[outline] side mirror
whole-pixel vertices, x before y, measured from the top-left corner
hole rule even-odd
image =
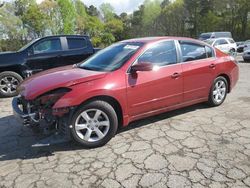
[[[153,65],[151,63],[147,62],[141,62],[139,63],[138,63],[132,66],[131,68],[131,72],[144,71],[149,71],[153,70]]]

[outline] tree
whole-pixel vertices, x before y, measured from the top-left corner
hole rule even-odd
[[[114,18],[112,19],[105,24],[105,31],[108,33],[112,34],[114,39],[117,40],[121,40],[122,38],[123,26],[123,22],[119,19]]]
[[[85,5],[79,0],[77,0],[75,1],[76,13],[76,32],[79,34],[84,34],[86,29],[86,27],[88,16],[87,14]]]
[[[75,25],[75,17],[76,15],[75,8],[72,1],[70,0],[57,0],[58,4],[60,8],[61,18],[62,16],[63,28],[62,33],[67,34],[72,34],[74,33]]]
[[[15,14],[15,5],[11,3],[6,2],[3,7],[0,8],[0,50],[2,51],[15,50],[19,48],[23,45],[23,40],[27,33],[27,31],[23,26],[22,20],[17,16]]]
[[[183,0],[177,0],[172,3],[170,3],[166,6],[164,7],[158,20],[159,20],[160,26],[160,30],[162,30],[164,35],[171,35],[184,36],[186,35],[185,28],[185,11],[184,4]]]
[[[91,16],[99,16],[99,12],[97,8],[95,6],[91,5],[87,8],[87,13]]]
[[[24,13],[22,17],[23,22],[27,25],[25,26],[32,32],[34,37],[40,37],[44,36],[44,35],[46,28],[45,22],[46,17],[45,14],[42,13],[37,4],[32,4],[28,6],[26,11]]]
[[[154,35],[155,31],[157,31],[158,23],[157,21],[156,21],[161,12],[161,1],[159,0],[155,0],[153,1],[149,0],[145,0],[144,4],[143,17],[142,21],[145,28],[144,30],[145,32],[144,36],[145,35]]]
[[[60,33],[63,29],[63,25],[61,17],[60,8],[56,0],[44,0],[39,6],[38,4],[40,11],[41,9],[42,14],[46,15],[45,16],[45,23],[46,29],[44,34],[47,35],[55,35],[60,34]]]
[[[110,5],[112,4],[106,3],[104,3],[100,5],[100,9],[105,21],[107,22],[113,19],[115,15],[114,12],[114,8]]]

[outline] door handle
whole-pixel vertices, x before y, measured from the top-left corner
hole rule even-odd
[[[176,72],[177,73],[175,73],[172,75],[170,76],[174,79],[175,79],[181,76],[181,74]]]
[[[216,65],[212,63],[212,64],[209,65],[209,68],[215,68],[216,66]]]

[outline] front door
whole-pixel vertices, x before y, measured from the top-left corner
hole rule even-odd
[[[173,41],[165,41],[163,42],[157,43],[144,52],[137,60],[135,63],[152,63],[154,67],[152,71],[139,71],[136,73],[129,73],[127,76],[127,95],[128,101],[129,115],[132,116],[142,115],[145,113],[181,103],[183,97],[182,93],[183,91],[183,87],[182,70],[181,65],[177,63],[177,56],[175,42]]]
[[[59,58],[60,58],[62,54],[62,50],[60,38],[53,38],[51,39],[47,39],[37,42],[29,51],[30,53],[27,58],[26,63],[27,67],[28,67],[35,72],[37,72],[49,69],[54,68],[59,66]]]

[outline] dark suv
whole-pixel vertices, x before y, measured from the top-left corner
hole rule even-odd
[[[42,38],[37,39],[32,41],[16,52],[6,52],[0,53],[0,97],[11,97],[17,95],[16,89],[19,84],[24,78],[41,71],[57,67],[62,66],[78,63],[95,53],[98,49],[94,49],[92,45],[88,36],[72,35],[63,35],[59,36],[50,36]]]

